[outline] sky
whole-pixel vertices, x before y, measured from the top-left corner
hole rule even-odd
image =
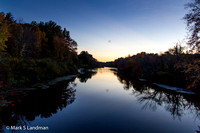
[[[52,20],[63,27],[70,31],[71,36],[78,44],[78,52],[87,51],[95,58],[99,61],[112,61],[118,58],[143,52],[152,53],[158,53],[166,51],[170,48],[174,47],[176,43],[186,38],[187,32],[186,24],[182,18],[188,12],[183,6],[190,1],[188,0],[0,0],[0,12],[2,11],[6,13],[11,12],[16,20],[23,20],[24,23],[28,23],[34,20],[38,22],[42,21],[45,22]]]

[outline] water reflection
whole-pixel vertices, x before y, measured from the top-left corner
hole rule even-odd
[[[94,70],[88,69],[83,69],[82,68],[81,73],[78,74],[78,78],[80,82],[82,82],[86,83],[88,79],[89,79],[93,78],[91,77],[97,74],[97,70],[93,69]]]
[[[133,79],[124,75],[122,75],[116,72],[113,73],[118,76],[118,80],[124,85],[124,89],[127,90],[132,89],[132,91],[133,95],[137,98],[138,102],[143,105],[141,109],[148,109],[153,111],[157,110],[158,107],[163,106],[166,111],[170,112],[174,119],[178,118],[180,121],[182,116],[183,116],[187,113],[193,114],[194,117],[199,119],[200,117],[200,100],[199,96],[196,95],[182,94],[172,91],[164,89],[152,84]]]
[[[100,68],[102,69],[85,71],[77,75],[77,81],[76,91],[75,88],[74,80],[60,82],[47,89],[40,89],[32,91],[28,91],[14,97],[5,98],[11,102],[10,106],[0,107],[0,126],[5,128],[5,126],[18,125],[26,125],[35,123],[39,123],[44,120],[40,118],[53,118],[51,119],[47,119],[44,123],[50,126],[52,131],[61,132],[130,132],[161,132],[166,126],[174,128],[178,130],[166,129],[162,132],[183,131],[186,129],[198,132],[198,127],[191,127],[191,120],[200,118],[199,109],[200,111],[200,99],[197,95],[182,94],[161,88],[146,82],[143,82],[136,80],[124,75],[120,75],[116,70],[110,70],[107,68]],[[69,108],[62,110],[72,103],[74,104]],[[156,117],[161,116],[166,115],[162,120]],[[186,123],[186,127],[178,129]],[[186,122],[180,124],[180,120]],[[185,118],[191,116],[194,118]],[[56,113],[60,115],[52,115]],[[76,103],[74,101],[76,97]],[[52,119],[58,122],[52,121]],[[86,81],[90,80],[90,82]],[[172,120],[177,119],[179,120]]]
[[[29,124],[29,121],[32,121],[37,117],[45,118],[50,117],[54,114],[58,112],[58,110],[62,110],[64,108],[68,105],[74,102],[75,98],[75,94],[76,90],[72,87],[70,86],[74,86],[73,81],[76,79],[74,78],[68,81],[64,81],[60,82],[55,85],[50,86],[50,88],[46,89],[38,89],[30,91],[24,92],[18,95],[10,97],[7,97],[7,101],[9,101],[9,103],[12,103],[11,106],[1,106],[0,111],[0,125],[1,131],[4,130],[5,132],[5,126],[25,125]]]

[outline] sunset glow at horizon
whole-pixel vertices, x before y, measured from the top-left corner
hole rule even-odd
[[[29,23],[34,20],[38,22],[42,21],[46,22],[50,20],[54,21],[63,28],[66,27],[70,32],[71,36],[78,44],[78,54],[82,51],[88,51],[95,58],[99,61],[105,62],[108,61],[112,61],[120,57],[124,57],[142,52],[151,53],[158,53],[167,51],[170,48],[174,47],[177,42],[185,39],[187,34],[186,25],[183,19],[182,19],[187,11],[183,6],[190,1],[188,0],[167,0],[163,1],[157,0],[97,0],[62,0],[52,1],[42,0],[44,1],[36,0],[34,1],[18,0],[13,1],[5,0],[0,1],[0,10],[6,13],[10,11],[17,20],[23,18],[23,23]]]

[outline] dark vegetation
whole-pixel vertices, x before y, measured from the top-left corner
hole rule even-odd
[[[63,29],[53,21],[36,23],[38,22],[33,21],[29,24],[30,23],[17,23],[14,19],[11,13],[4,14],[6,13],[1,12],[0,15],[0,81],[9,84],[14,84],[20,86],[28,84],[42,80],[50,79],[55,77],[70,74],[76,74],[79,67],[92,68],[97,67],[97,60],[92,57],[87,51],[82,51],[78,56],[77,51],[77,42],[70,37],[70,32],[66,30],[66,28]]]
[[[12,88],[16,91],[9,92],[12,94],[3,98],[7,100],[1,100],[1,106],[4,105],[4,108],[0,112],[1,117],[0,126],[0,132],[2,128],[3,130],[3,125],[9,126],[18,125],[28,125],[30,121],[36,120],[34,119],[39,116],[42,118],[48,118],[57,113],[58,111],[63,109],[74,102],[76,99],[76,89],[73,87],[77,85],[74,83],[75,77],[67,81],[65,80],[52,85],[47,89],[35,89],[27,91],[25,96],[23,91],[15,90],[15,88]],[[199,111],[200,109],[199,105],[200,103],[199,96],[195,95],[181,94],[177,92],[157,87],[152,84],[148,84],[148,82],[142,82],[138,80],[131,79],[131,78],[125,75],[121,75],[118,71],[113,70],[114,75],[116,75],[119,81],[123,86],[124,90],[132,90],[132,94],[136,96],[137,101],[141,103],[143,109],[149,109],[155,111],[161,106],[165,106],[166,111],[170,113],[174,119],[179,119],[180,121],[188,110],[196,119],[200,117]],[[97,71],[88,71],[85,69],[82,70],[85,72],[78,76],[79,82],[85,82],[97,73]]]
[[[134,94],[138,102],[142,105],[142,109],[148,109],[153,111],[157,110],[160,106],[164,106],[164,109],[170,113],[173,117],[173,119],[177,119],[181,120],[184,115],[186,115],[185,111],[189,111],[190,113],[194,115],[195,118],[200,118],[200,114],[199,113],[200,109],[199,104],[200,100],[198,95],[191,95],[180,93],[170,90],[164,89],[147,82],[143,82],[139,80],[135,80],[128,77],[117,72],[113,72],[118,78],[119,81],[124,85],[124,89],[127,90],[132,90],[133,96]]]
[[[87,68],[85,69],[93,68],[102,67],[102,63],[97,61],[94,57],[93,59],[93,56],[86,51],[82,51],[78,56],[79,62],[80,64],[78,65],[82,68]]]
[[[36,23],[38,22],[33,21],[30,23],[17,23],[14,19],[11,13],[4,14],[4,12],[0,13],[0,83],[5,82],[8,84],[12,84],[20,86],[43,80],[50,79],[54,77],[70,74],[75,74],[78,72],[78,68],[94,68],[104,66],[108,66],[117,67],[119,72],[135,78],[144,78],[149,80],[183,87],[197,91],[200,86],[200,27],[200,0],[194,0],[185,6],[190,10],[184,17],[188,27],[189,32],[187,45],[191,48],[184,51],[184,48],[179,44],[162,54],[158,54],[141,52],[135,55],[123,58],[119,58],[112,62],[102,63],[98,62],[93,56],[86,51],[82,51],[78,56],[77,51],[77,42],[70,37],[70,32],[66,30],[66,28],[63,29],[53,21]]]
[[[200,0],[194,0],[190,3],[186,4],[186,8],[190,10],[183,18],[186,22],[189,30],[188,41],[187,43],[190,48],[184,51],[184,48],[179,44],[162,54],[148,54],[144,52],[131,56],[123,58],[119,58],[112,62],[105,63],[105,66],[117,67],[119,72],[135,78],[143,78],[147,79],[151,81],[163,83],[178,86],[184,87],[196,91],[200,92],[199,87],[200,89],[200,31]]]
[[[122,74],[124,74],[134,78],[143,78],[153,82],[157,82],[176,86],[184,87],[190,89],[197,90],[200,86],[200,76],[199,78],[200,70],[200,55],[198,54],[175,53],[171,53],[168,51],[163,54],[160,55],[156,54],[148,54],[144,52],[128,57],[116,59],[114,62],[107,62],[106,65],[109,66],[117,67],[119,72]],[[177,48],[179,47],[174,47]]]
[[[4,100],[0,100],[1,107],[0,114],[1,118],[0,123],[0,132],[3,132],[3,125],[7,125],[11,126],[16,125],[29,125],[29,122],[35,120],[36,117],[46,118],[50,117],[74,102],[76,98],[76,89],[74,89],[75,84],[73,83],[75,79],[76,78],[71,78],[73,79],[62,81],[55,84],[57,85],[52,85],[47,89],[35,89],[27,91],[14,90],[10,92],[11,94],[3,97]]]

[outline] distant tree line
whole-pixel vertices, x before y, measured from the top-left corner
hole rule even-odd
[[[32,80],[33,81],[37,81],[42,79],[51,78],[55,76],[63,75],[68,74],[72,74],[76,73],[79,67],[83,67],[92,68],[97,66],[97,60],[92,57],[88,52],[84,51],[79,55],[77,53],[77,42],[71,38],[70,33],[66,28],[62,29],[63,28],[52,21],[46,22],[39,22],[33,21],[30,23],[17,23],[14,19],[11,13],[4,14],[6,13],[1,12],[0,15],[0,77],[1,79],[13,82],[23,82]]]
[[[184,49],[181,45],[177,45],[173,48],[171,48],[163,54],[148,54],[144,52],[139,53],[135,55],[123,58],[119,58],[112,62],[108,62],[103,65],[108,66],[117,67],[119,72],[136,78],[145,78],[151,81],[155,81],[163,83],[166,83],[174,85],[178,85],[186,87],[186,88],[195,90],[200,92],[200,53],[199,55],[200,49],[200,0],[192,0],[191,2],[185,5],[185,7],[190,10],[184,17],[188,27],[189,32],[188,36],[188,40],[187,44],[191,47],[184,53]]]
[[[119,58],[117,59],[113,62],[109,62],[105,63],[105,66],[108,66],[117,67],[119,72],[122,74],[124,74],[134,78],[144,78],[150,81],[168,84],[176,86],[187,87],[185,88],[197,90],[200,86],[200,55],[198,54],[188,54],[184,53],[172,54],[168,51],[160,55],[151,53],[148,53],[142,52],[135,55],[123,58]]]

